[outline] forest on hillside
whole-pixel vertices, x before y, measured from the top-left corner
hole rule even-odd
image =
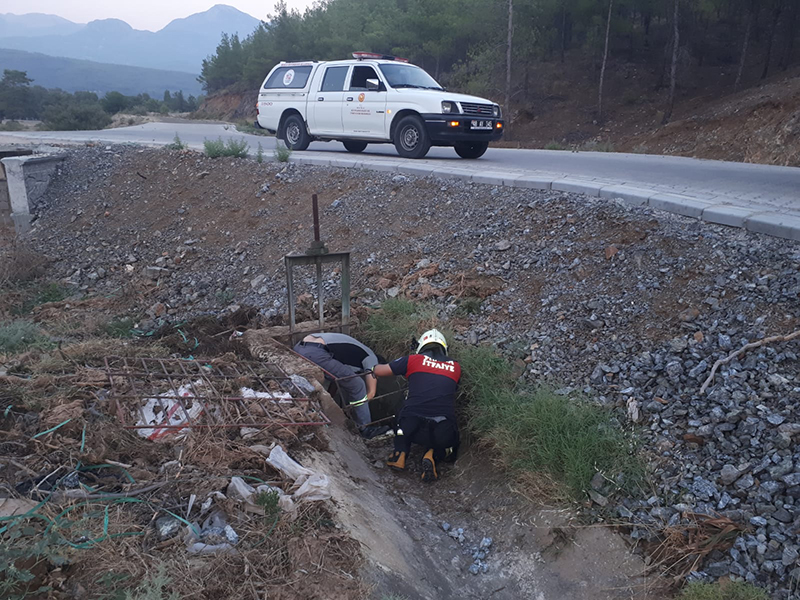
[[[25,71],[4,69],[0,84],[0,130],[14,131],[23,129],[18,120],[41,120],[46,130],[62,130],[101,129],[111,124],[113,115],[124,113],[131,115],[143,115],[154,112],[165,114],[172,112],[191,112],[198,108],[198,99],[193,96],[185,98],[181,90],[174,93],[165,90],[162,100],[155,99],[144,93],[136,95],[125,95],[116,91],[107,92],[102,98],[93,92],[81,91],[71,93],[58,89],[49,89],[34,83]]]
[[[347,58],[356,50],[388,53],[409,58],[451,89],[490,97],[506,105],[524,106],[530,101],[539,65],[565,63],[589,70],[597,85],[597,119],[602,119],[603,99],[602,92],[607,63],[624,61],[648,67],[654,88],[669,90],[663,121],[668,120],[681,72],[694,67],[719,67],[726,75],[727,92],[752,84],[797,62],[796,48],[800,30],[800,0],[326,0],[301,13],[279,2],[274,14],[246,39],[224,35],[214,54],[202,63],[201,81],[208,93],[230,88],[241,91],[257,88],[270,68],[282,60],[331,60]]]

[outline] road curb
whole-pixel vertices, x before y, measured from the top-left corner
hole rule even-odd
[[[489,172],[477,173],[469,169],[440,167],[424,163],[420,164],[391,161],[371,161],[368,157],[361,160],[342,158],[323,160],[313,157],[293,157],[289,161],[301,164],[328,164],[332,166],[356,168],[387,172],[394,172],[422,177],[430,176],[446,179],[468,180],[476,184],[577,193],[608,199],[619,199],[632,206],[647,206],[651,208],[720,225],[742,228],[752,232],[791,240],[800,241],[800,215],[777,214],[774,207],[755,205],[743,205],[733,198],[699,193],[695,196],[670,193],[661,190],[619,183],[571,177],[557,177],[516,172]]]

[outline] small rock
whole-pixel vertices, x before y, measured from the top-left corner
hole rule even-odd
[[[792,487],[800,485],[800,472],[795,472],[784,476],[780,479],[789,487]]]
[[[500,241],[495,245],[495,249],[499,251],[505,251],[511,248],[512,245],[510,241],[504,239]]]
[[[443,530],[446,532],[447,532],[451,529],[451,525],[447,522],[443,522],[441,525]]]
[[[603,507],[607,506],[608,502],[608,499],[594,490],[589,490],[588,493],[589,496],[593,502]]]
[[[601,472],[595,473],[590,482],[592,488],[597,491],[601,490],[605,484],[605,479]]]
[[[387,295],[392,298],[394,298],[398,296],[400,292],[400,288],[396,286],[392,287],[387,290]]]
[[[741,472],[734,466],[729,464],[723,466],[720,474],[720,478],[721,482],[725,485],[731,485],[741,476]]]

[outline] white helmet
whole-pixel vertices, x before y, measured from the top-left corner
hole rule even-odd
[[[422,349],[426,346],[433,343],[440,344],[447,352],[447,343],[443,334],[435,328],[431,330],[427,331],[420,337],[416,353],[419,354]]]

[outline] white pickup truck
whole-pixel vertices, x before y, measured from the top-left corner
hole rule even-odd
[[[485,99],[446,91],[424,70],[396,57],[358,52],[352,60],[324,62],[282,62],[271,70],[261,87],[257,104],[257,126],[276,134],[291,150],[306,150],[311,141],[341,141],[349,152],[359,153],[372,143],[393,143],[399,155],[408,158],[423,158],[432,146],[452,146],[461,158],[478,158],[484,154],[490,141],[501,139],[504,126],[499,105]]]

